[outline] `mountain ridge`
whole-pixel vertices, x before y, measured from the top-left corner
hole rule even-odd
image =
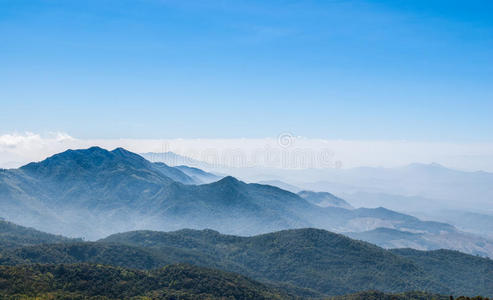
[[[200,231],[154,232],[144,231],[116,234],[99,241],[126,244],[154,249],[169,247],[192,249],[218,257],[217,262],[225,260],[243,264],[245,270],[235,269],[233,263],[228,264],[231,271],[240,272],[247,276],[259,280],[271,280],[293,283],[306,282],[303,276],[308,276],[313,281],[304,287],[326,293],[330,291],[337,294],[352,292],[346,285],[350,282],[362,290],[369,289],[404,291],[404,286],[412,286],[411,290],[426,290],[426,286],[434,282],[424,273],[424,263],[414,263],[416,254],[400,255],[399,250],[385,250],[369,243],[353,240],[342,235],[319,229],[307,228],[286,230],[249,237],[240,237],[225,235],[209,230]],[[435,273],[437,282],[441,274],[448,272],[448,284],[453,285],[460,273],[488,269],[493,273],[493,261],[453,251],[419,252],[420,253],[437,253],[433,269],[426,271]],[[454,292],[472,294],[476,292],[491,293],[491,285],[486,281],[468,285],[466,276],[456,288]],[[396,278],[406,278],[406,283],[395,283],[395,289],[379,285],[378,282],[390,284],[393,280],[378,278],[383,272]],[[454,266],[448,266],[450,253],[460,255],[465,264]],[[427,290],[443,293],[452,292],[445,287],[438,285]],[[478,273],[478,281],[487,278],[488,273]],[[333,274],[323,280],[321,274]],[[469,264],[469,260],[474,260],[477,264]],[[363,273],[374,274],[367,278]],[[285,274],[286,270],[291,270],[291,275]],[[368,287],[366,279],[373,283]],[[359,273],[356,277],[352,277],[353,272]],[[478,269],[478,263],[483,265],[482,269]],[[427,278],[423,282],[417,278]],[[371,271],[375,267],[380,271]],[[448,265],[442,269],[441,265]],[[397,275],[401,272],[406,275]]]
[[[373,290],[396,293],[418,290],[444,294],[458,294],[465,295],[488,294],[493,292],[493,261],[449,250],[421,251],[410,249],[386,250],[370,243],[354,240],[343,235],[313,228],[285,230],[248,237],[221,234],[213,230],[201,230],[185,229],[169,232],[143,230],[114,234],[96,242],[69,241],[52,244],[38,244],[0,250],[0,265],[15,266],[27,266],[43,264],[96,264],[143,270],[154,270],[172,264],[183,263],[237,273],[265,284],[281,287],[300,296],[337,295]]]
[[[86,149],[65,151],[40,162],[28,164],[18,169],[2,171],[0,175],[0,210],[3,216],[15,222],[51,232],[73,236],[82,234],[89,239],[97,239],[115,232],[145,229],[170,231],[182,228],[202,229],[209,228],[236,235],[251,235],[295,228],[314,227],[339,232],[361,232],[383,227],[426,234],[426,238],[437,240],[438,245],[454,247],[440,236],[440,232],[448,232],[450,237],[457,232],[455,228],[447,224],[425,221],[403,214],[381,208],[371,209],[350,209],[338,207],[320,207],[295,194],[273,186],[253,183],[248,184],[231,176],[227,176],[217,181],[205,184],[191,184],[192,178],[178,169],[159,163],[153,163],[136,154],[121,148],[110,151],[97,147]],[[471,238],[464,238],[462,244],[454,249],[473,251],[468,245],[476,242]],[[487,250],[493,243],[487,242],[481,251],[493,256],[493,250]]]

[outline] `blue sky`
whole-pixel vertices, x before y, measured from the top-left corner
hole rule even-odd
[[[231,138],[236,137],[259,138],[286,132],[311,138],[371,140],[399,140],[471,142],[492,142],[493,134],[493,1],[394,0],[384,1],[210,1],[136,0],[130,1],[0,0],[0,133],[61,131],[80,138]]]

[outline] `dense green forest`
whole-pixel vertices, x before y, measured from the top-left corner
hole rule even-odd
[[[112,266],[116,270],[138,270],[135,274],[154,274],[163,268],[177,263],[197,266],[198,270],[205,267],[239,274],[260,282],[273,289],[301,297],[319,297],[352,294],[346,297],[357,297],[360,291],[377,290],[387,293],[401,293],[407,291],[426,291],[443,295],[493,295],[493,261],[453,251],[420,251],[408,249],[386,250],[368,243],[350,239],[342,235],[316,229],[289,230],[250,237],[224,235],[212,230],[183,230],[172,232],[138,231],[116,234],[97,242],[83,242],[50,235],[11,224],[3,232],[26,242],[4,245],[0,239],[0,265],[6,266],[2,269],[7,274],[25,273],[26,278],[45,278],[43,266],[49,267],[74,265],[79,266]],[[85,298],[96,294],[84,294],[82,290],[48,289],[39,282],[33,282],[32,287],[42,286],[38,292],[55,297],[72,293],[76,296],[82,293]],[[37,290],[4,290],[14,284],[8,276],[3,279],[4,294],[28,294]],[[170,291],[160,286],[152,289],[153,293],[166,293],[171,296]],[[125,290],[125,296],[145,296],[149,294]],[[57,283],[49,284],[53,287],[58,287]],[[105,293],[106,298],[115,296]]]
[[[283,299],[301,299],[286,292],[281,289],[270,287],[242,276],[231,273],[183,264],[172,265],[149,271],[141,271],[132,269],[91,264],[74,264],[42,265],[36,264],[27,266],[6,266],[0,267],[0,299],[30,299],[34,300],[55,299],[133,299],[137,300],[158,299],[176,300],[181,299]],[[315,299],[336,300],[450,300],[454,297],[422,292],[408,292],[397,294],[388,294],[376,291],[369,291],[352,294],[327,298],[321,297]],[[490,300],[480,296],[475,297],[459,297],[455,300]]]
[[[210,257],[217,257],[216,262],[221,264],[221,268],[240,273],[260,281],[285,282],[330,295],[353,293],[364,290],[379,290],[387,292],[398,292],[414,290],[424,290],[442,294],[469,295],[493,295],[493,260],[477,257],[453,251],[425,251],[416,253],[432,253],[433,263],[422,262],[414,252],[384,250],[371,244],[354,240],[341,235],[314,229],[300,229],[279,232],[251,237],[240,237],[224,235],[208,230],[203,231],[185,230],[169,233],[146,231],[139,231],[113,235],[102,241],[143,247],[150,249],[186,249],[196,254],[201,253]]]
[[[23,299],[31,297],[35,299],[85,299],[89,297],[105,297],[101,299],[127,299],[131,298],[152,299],[290,299],[294,297],[241,276],[230,273],[187,265],[171,265],[151,271],[141,271],[124,268],[98,265],[80,264],[68,265],[61,264],[57,265],[37,265],[14,267],[0,267],[0,299]]]
[[[435,278],[439,278],[443,282],[455,287],[455,294],[472,295],[479,294],[492,296],[493,282],[493,260],[476,256],[465,254],[457,251],[449,250],[445,250],[423,251],[411,249],[392,249],[391,252],[406,258],[410,260],[426,272]],[[467,288],[468,285],[473,288]]]

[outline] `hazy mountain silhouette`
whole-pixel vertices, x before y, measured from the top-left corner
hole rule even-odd
[[[297,194],[306,200],[311,203],[321,207],[338,207],[348,209],[353,209],[353,207],[346,201],[330,193],[326,192],[301,191]]]
[[[443,239],[444,233],[451,237],[458,233],[454,227],[444,223],[425,222],[413,217],[382,208],[370,209],[350,209],[339,207],[320,207],[295,194],[270,185],[248,184],[229,176],[208,184],[191,184],[197,182],[197,175],[209,176],[200,170],[183,167],[179,168],[167,166],[163,163],[152,163],[138,155],[120,148],[110,151],[95,147],[83,150],[69,150],[36,163],[31,163],[18,169],[0,171],[0,208],[3,217],[20,224],[31,226],[50,232],[93,239],[117,232],[141,229],[166,230],[211,228],[225,233],[245,235],[264,233],[285,229],[309,227],[322,228],[338,232],[362,232],[384,227],[402,231],[419,232],[427,239],[432,239],[437,247],[443,246],[472,253],[491,253],[491,242],[481,240],[482,246],[468,246],[478,241],[471,238],[452,245]],[[330,197],[331,201],[337,200],[340,205],[345,205],[342,199]],[[328,194],[307,194],[326,197]]]
[[[275,186],[280,188],[291,192],[296,193],[300,192],[302,189],[293,185],[283,182],[279,180],[263,180],[265,181],[261,181],[257,182],[260,184],[269,185]]]

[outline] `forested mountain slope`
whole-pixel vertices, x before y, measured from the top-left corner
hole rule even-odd
[[[172,232],[138,231],[116,234],[97,242],[71,242],[30,246],[0,251],[0,264],[14,266],[38,264],[64,264],[87,263],[108,265],[145,270],[150,270],[177,263],[185,263],[238,273],[261,282],[280,287],[300,296],[339,295],[370,290],[377,290],[396,293],[419,290],[442,294],[464,295],[493,294],[492,275],[493,265],[491,260],[451,251],[442,251],[386,250],[370,244],[350,239],[342,235],[316,229],[297,229],[277,232],[249,237],[224,235],[212,230],[183,230]]]
[[[75,241],[75,239],[71,239],[58,235],[49,234],[44,232],[39,231],[32,228],[28,228],[0,219],[0,250],[9,249],[25,246],[42,244],[49,243],[55,243],[62,242]]]
[[[464,265],[465,270],[477,270],[477,280],[473,280],[466,276],[459,280],[453,279],[461,275],[460,268],[448,268],[448,257],[439,258],[433,266],[435,271],[427,270],[407,257],[380,248],[364,242],[355,241],[343,236],[322,230],[309,229],[283,231],[251,237],[240,237],[224,235],[209,230],[203,231],[185,230],[167,233],[144,231],[132,232],[112,235],[101,242],[121,243],[151,249],[172,248],[185,249],[215,257],[218,264],[222,264],[225,269],[241,273],[258,280],[285,282],[329,294],[342,294],[371,289],[393,292],[416,290],[425,290],[445,294],[459,292],[470,295],[478,293],[493,293],[493,288],[486,277],[490,273],[483,270],[490,268],[491,260],[463,254],[467,257],[476,259],[482,268]],[[449,272],[449,277],[440,276],[439,272]]]
[[[269,299],[291,299],[291,296],[239,275],[215,270],[186,265],[172,265],[151,271],[141,271],[116,267],[84,264],[74,264],[70,265],[37,265],[17,267],[0,267],[0,299],[15,299],[31,297],[38,299],[97,299],[128,299],[132,297],[147,297],[151,299]]]

